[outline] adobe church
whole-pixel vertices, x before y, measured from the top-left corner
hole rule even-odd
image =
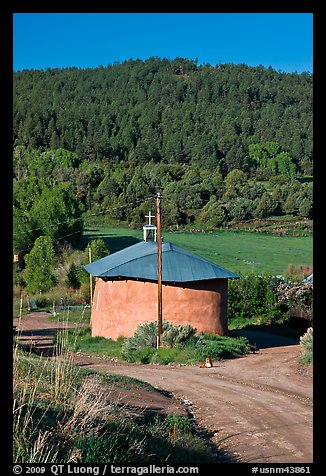
[[[119,336],[132,337],[138,324],[157,320],[158,245],[157,240],[157,228],[150,222],[153,217],[149,212],[149,223],[143,227],[143,241],[133,245],[86,265],[85,269],[96,279],[91,314],[91,329],[93,337],[100,336],[116,340]],[[223,336],[228,334],[227,313],[228,287],[228,279],[237,279],[238,275],[189,251],[168,242],[162,242],[162,319],[176,325],[190,325],[200,332],[207,332]]]

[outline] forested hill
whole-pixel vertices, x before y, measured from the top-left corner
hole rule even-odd
[[[277,143],[293,160],[299,173],[309,173],[313,157],[312,140],[312,75],[305,73],[281,73],[269,68],[229,64],[220,64],[215,67],[208,65],[198,66],[194,61],[180,58],[172,60],[155,58],[146,60],[130,60],[105,67],[90,69],[69,68],[65,69],[27,70],[14,73],[14,146],[24,146],[43,151],[63,148],[76,153],[79,160],[116,162],[127,161],[132,166],[142,165],[150,161],[196,166],[212,169],[219,165],[224,176],[235,168],[248,172],[250,167],[248,156],[249,145],[273,141]]]
[[[70,69],[27,70],[14,73],[14,149],[13,153],[14,197],[14,249],[20,252],[30,250],[38,237],[49,234],[56,244],[80,239],[86,217],[100,215],[102,221],[116,221],[141,226],[150,207],[149,201],[159,190],[162,194],[162,225],[173,227],[196,223],[215,228],[239,221],[285,215],[311,220],[313,206],[312,183],[302,175],[312,175],[312,77],[308,74],[285,74],[261,67],[226,64],[213,67],[208,65],[198,66],[192,61],[184,59],[171,60],[151,58],[145,61],[138,60],[92,69]]]

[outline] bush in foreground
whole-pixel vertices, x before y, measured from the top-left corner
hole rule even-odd
[[[172,362],[181,363],[192,363],[204,360],[209,357],[216,361],[225,358],[232,358],[250,352],[252,348],[247,339],[243,337],[218,336],[213,334],[197,333],[191,325],[183,326],[176,326],[163,320],[162,347],[156,349],[157,322],[145,323],[138,326],[133,337],[129,338],[122,345],[121,354],[128,362],[156,363],[165,365]]]

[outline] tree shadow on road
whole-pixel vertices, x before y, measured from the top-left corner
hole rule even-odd
[[[243,336],[247,338],[250,343],[258,349],[276,347],[294,345],[298,345],[300,341],[300,336],[304,333],[300,330],[285,323],[284,324],[262,325],[250,325],[243,328],[231,331],[230,335],[237,337]]]

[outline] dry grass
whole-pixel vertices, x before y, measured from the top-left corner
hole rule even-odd
[[[145,409],[129,408],[123,400],[123,395],[117,395],[117,389],[126,384],[124,378],[111,380],[108,376],[74,366],[72,354],[66,348],[67,332],[61,332],[57,342],[57,350],[53,357],[41,357],[29,352],[22,351],[17,343],[14,346],[14,364],[13,441],[14,449],[13,462],[18,463],[93,463],[132,464],[152,462],[161,464],[166,460],[187,464],[190,458],[198,458],[198,462],[206,462],[211,456],[203,441],[189,433],[180,439],[179,447],[173,449],[173,455],[167,440],[166,427],[160,422],[148,418]]]
[[[63,360],[58,356],[53,359],[47,358],[38,358],[31,353],[22,352],[16,342],[13,355],[13,381],[14,391],[13,414],[13,434],[15,453],[15,462],[55,462],[59,451],[58,445],[53,442],[53,435],[51,431],[44,429],[49,409],[58,406],[62,409],[70,402],[74,392],[74,381],[77,375],[72,369],[71,356],[67,353],[63,356]]]
[[[90,375],[78,384],[78,372],[72,365],[70,355],[52,358],[41,358],[26,354],[22,354],[16,346],[14,353],[14,397],[13,417],[14,425],[13,429],[15,453],[14,462],[42,463],[67,462],[81,462],[81,451],[73,445],[78,435],[87,436],[90,432],[96,436],[102,431],[113,412],[113,404],[109,402],[110,392],[104,388],[100,376]],[[68,450],[63,457],[62,446],[63,441]]]

